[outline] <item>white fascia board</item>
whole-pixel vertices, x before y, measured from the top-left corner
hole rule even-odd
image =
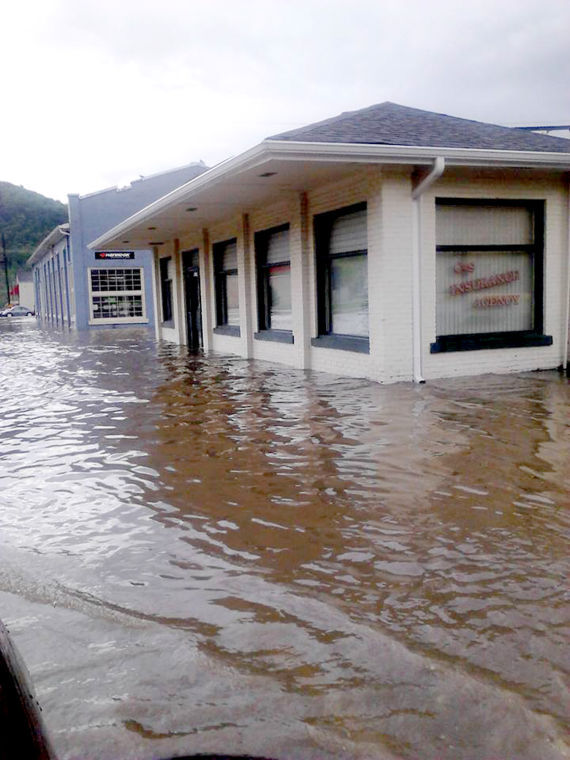
[[[33,252],[27,261],[27,265],[33,265],[43,257],[49,250],[53,246],[54,246],[69,235],[69,224],[67,223],[54,227],[40,243]]]
[[[399,146],[393,145],[342,143],[316,143],[269,140],[261,144],[269,147],[271,157],[295,160],[325,160],[376,163],[411,164],[431,164],[437,156],[445,157],[447,165],[532,168],[570,169],[570,153],[531,151],[514,151],[485,149],[451,148],[432,146]]]
[[[272,159],[290,161],[308,162],[425,165],[431,166],[436,157],[445,157],[446,166],[545,169],[570,171],[570,154],[561,153],[432,147],[426,146],[404,146],[348,143],[322,143],[270,140],[266,140],[251,149],[219,164],[137,212],[90,243],[89,249],[102,248],[151,218],[154,214],[186,200],[190,200],[193,193],[229,179],[241,171],[259,166]]]

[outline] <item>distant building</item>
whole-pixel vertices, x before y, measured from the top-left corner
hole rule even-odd
[[[16,304],[22,305],[31,309],[35,308],[33,279],[32,272],[25,270],[18,270],[16,274],[16,280],[15,284],[10,290],[10,302]]]
[[[385,382],[472,374],[554,368],[567,363],[570,292],[569,207],[570,141],[530,131],[477,122],[384,102],[268,138],[260,144],[214,168],[94,240],[93,246],[127,250],[147,242],[149,228],[155,230],[156,291],[159,296],[157,335],[188,346]]]
[[[130,325],[153,326],[155,321],[153,291],[152,256],[149,249],[157,242],[152,229],[148,230],[147,241],[133,249],[120,251],[104,249],[90,250],[87,245],[90,240],[146,206],[204,172],[207,167],[201,161],[166,172],[138,179],[125,188],[109,188],[89,195],[69,195],[69,222],[53,229],[34,251],[28,262],[32,266],[36,315],[46,324],[74,327],[78,329]]]
[[[556,137],[570,139],[570,124],[563,124],[561,125],[548,125],[526,126],[519,126],[518,129],[549,135],[556,132]]]

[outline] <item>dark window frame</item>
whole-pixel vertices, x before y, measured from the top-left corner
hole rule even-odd
[[[339,218],[360,211],[369,212],[365,201],[315,215],[313,219],[316,271],[317,321],[317,337],[311,339],[312,346],[331,348],[369,354],[369,337],[335,333],[332,330],[332,303],[331,262],[337,259],[361,256],[365,256],[368,262],[368,248],[334,254],[330,255],[330,238],[334,222]]]
[[[169,266],[172,262],[172,256],[159,258],[160,282],[162,321],[163,325],[173,325],[172,279],[168,275]]]
[[[267,262],[267,254],[270,240],[272,235],[290,230],[290,223],[285,223],[271,228],[255,232],[254,239],[257,285],[257,304],[258,330],[253,337],[258,340],[266,340],[287,343],[294,343],[293,330],[274,329],[271,324],[271,300],[270,279],[271,271],[279,268],[288,267],[290,276],[291,268],[291,259],[276,262]]]
[[[455,251],[467,253],[486,251],[491,252],[526,251],[530,254],[533,278],[533,328],[529,330],[445,335],[437,335],[435,341],[430,346],[430,353],[436,353],[506,348],[514,348],[552,345],[553,341],[552,336],[543,334],[544,326],[544,254],[545,202],[541,200],[437,197],[435,201],[436,215],[438,205],[473,206],[501,206],[524,207],[532,212],[534,237],[532,244],[457,244],[438,245],[436,240],[436,257],[438,252]]]
[[[228,275],[234,275],[239,276],[239,272],[238,267],[227,269],[223,268],[223,262],[224,254],[228,246],[235,244],[237,248],[237,238],[234,237],[220,242],[214,243],[212,248],[213,252],[215,300],[216,326],[213,333],[240,337],[241,332],[239,325],[228,325],[227,280]]]

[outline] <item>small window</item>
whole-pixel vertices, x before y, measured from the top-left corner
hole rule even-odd
[[[367,236],[367,214],[366,203],[316,216],[314,221],[317,271],[318,337],[312,344],[365,352],[369,350]]]
[[[292,342],[291,274],[289,244],[289,224],[265,231],[256,233],[255,237],[258,295],[258,328],[260,332],[255,335],[259,338],[267,338]]]
[[[137,322],[146,321],[144,302],[144,292],[142,276],[142,270],[138,268],[115,269],[111,268],[89,269],[90,309],[90,323],[119,322]]]
[[[172,322],[173,318],[172,297],[172,261],[171,257],[159,258],[160,274],[160,282],[162,313],[162,321],[165,323]]]
[[[233,240],[215,244],[213,248],[214,258],[214,268],[216,299],[216,316],[217,326],[216,331],[239,336],[240,324],[239,297],[237,251],[237,240]]]
[[[436,207],[436,341],[431,347],[432,352],[545,345],[550,345],[553,339],[543,335],[543,204],[534,202],[482,200],[438,199]]]

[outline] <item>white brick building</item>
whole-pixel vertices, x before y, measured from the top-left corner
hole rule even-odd
[[[94,248],[154,248],[157,337],[193,347],[386,382],[467,374],[554,368],[567,364],[570,291],[569,214],[570,141],[385,103],[270,138],[249,151],[214,168],[167,195],[92,242]]]

